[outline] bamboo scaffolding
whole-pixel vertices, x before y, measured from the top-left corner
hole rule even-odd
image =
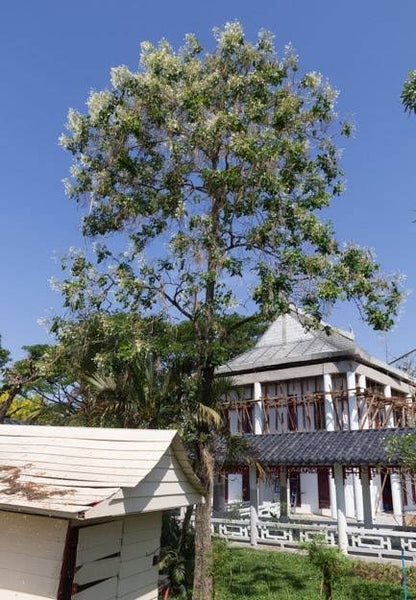
[[[271,425],[272,413],[270,409],[274,409],[275,431],[280,432],[287,430],[294,431],[310,431],[316,429],[325,429],[325,417],[324,402],[325,396],[331,396],[334,414],[335,428],[341,430],[350,427],[348,401],[350,395],[355,394],[357,398],[359,429],[379,429],[391,426],[398,427],[404,427],[415,426],[416,418],[416,397],[398,396],[387,397],[380,393],[359,388],[341,390],[308,392],[301,394],[280,395],[263,397],[257,400],[237,398],[223,402],[223,410],[226,414],[235,409],[237,416],[237,426],[239,431],[254,432],[252,409],[255,402],[260,402],[261,409],[264,419],[264,433],[270,433],[273,429]]]

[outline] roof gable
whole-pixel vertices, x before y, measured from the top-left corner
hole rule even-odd
[[[294,317],[292,313],[279,316],[268,328],[258,341],[255,347],[275,346],[277,345],[290,344],[294,342],[305,341],[313,339],[313,335],[311,331],[306,331],[298,319]]]
[[[294,362],[304,362],[312,360],[323,359],[338,355],[352,355],[360,351],[359,347],[354,343],[352,334],[330,326],[324,323],[317,329],[307,329],[302,321],[308,318],[293,310],[288,314],[279,316],[270,326],[252,349],[236,357],[218,369],[219,373],[223,374],[247,370],[254,370]],[[330,333],[326,333],[329,328]]]
[[[32,426],[0,425],[0,507],[31,512],[58,514],[62,516],[85,517],[90,509],[111,497],[121,489],[133,489],[162,463],[165,457],[171,453],[177,456],[183,478],[189,481],[196,494],[200,493],[200,485],[192,470],[176,431],[172,430],[145,430]]]

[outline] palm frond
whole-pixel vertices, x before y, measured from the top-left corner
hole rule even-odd
[[[222,419],[221,414],[214,409],[202,403],[198,403],[198,418],[201,420],[211,424],[218,429],[222,426]]]

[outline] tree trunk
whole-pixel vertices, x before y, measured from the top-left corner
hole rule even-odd
[[[3,424],[7,416],[7,414],[12,403],[14,399],[17,395],[19,390],[15,388],[11,388],[7,393],[7,397],[3,402],[0,407],[0,424]]]
[[[182,524],[181,532],[179,541],[178,546],[178,551],[181,555],[188,533],[191,519],[194,507],[191,505],[186,507],[184,518]]]
[[[332,589],[331,576],[326,574],[323,575],[322,584],[323,596],[324,600],[332,600]]]
[[[200,451],[202,478],[204,482],[206,491],[204,504],[197,505],[195,515],[195,563],[193,593],[192,600],[213,600],[212,559],[211,524],[211,507],[213,483],[213,458],[208,449],[201,446]]]

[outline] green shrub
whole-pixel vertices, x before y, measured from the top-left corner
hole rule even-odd
[[[320,535],[316,535],[313,540],[302,545],[303,549],[307,551],[309,559],[312,565],[320,571],[321,577],[321,594],[324,600],[333,600],[332,591],[334,582],[342,577],[346,572],[349,564],[345,556],[336,548],[327,545],[324,536]]]

